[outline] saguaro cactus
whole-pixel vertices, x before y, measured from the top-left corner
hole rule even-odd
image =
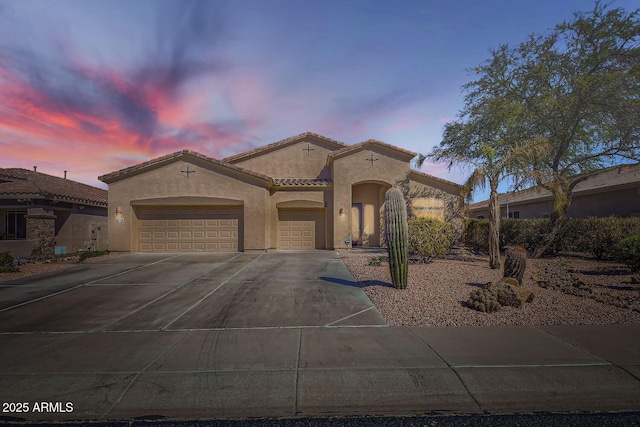
[[[505,252],[504,269],[504,273],[503,277],[511,277],[516,279],[521,286],[526,266],[526,251],[523,247],[517,246],[512,247],[508,247]]]
[[[385,195],[385,231],[391,277],[394,287],[400,289],[405,289],[407,285],[408,261],[408,231],[406,205],[401,191],[396,188],[390,188]]]

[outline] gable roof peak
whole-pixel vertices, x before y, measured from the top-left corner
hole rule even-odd
[[[184,149],[179,151],[144,162],[116,171],[98,177],[98,179],[108,184],[132,173],[136,173],[155,166],[159,166],[177,161],[186,155],[194,157],[214,164],[219,165],[244,174],[250,175],[265,181],[272,182],[272,178],[262,174],[210,157],[188,149]]]
[[[379,140],[373,139],[369,139],[350,146],[346,146],[340,149],[334,151],[329,154],[329,159],[337,158],[352,152],[362,150],[372,145],[377,145],[396,152],[401,154],[404,157],[411,159],[417,155],[417,153],[392,145]]]
[[[222,160],[225,162],[234,163],[265,153],[269,152],[274,150],[300,141],[301,140],[311,137],[324,142],[328,143],[333,146],[334,149],[338,149],[346,146],[344,143],[318,134],[310,131],[302,133],[264,146],[263,146],[241,153],[227,157]]]

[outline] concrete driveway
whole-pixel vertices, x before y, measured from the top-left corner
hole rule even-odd
[[[240,328],[381,325],[386,324],[364,293],[357,285],[336,253],[329,251],[308,252],[286,252],[255,254],[235,253],[151,254],[132,254],[97,263],[75,266],[68,270],[0,285],[0,332],[11,333],[125,331],[162,331]]]
[[[388,327],[334,252],[321,251],[301,253],[152,255],[134,254],[92,264],[81,264],[63,272],[0,285],[0,422],[27,420],[94,420],[244,418],[249,417],[297,417],[327,415],[399,415],[430,413],[467,414],[560,411],[638,411],[640,407],[640,325],[459,327]]]

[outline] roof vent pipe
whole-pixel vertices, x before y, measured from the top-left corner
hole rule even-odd
[[[67,172],[65,169],[64,174],[64,179],[68,178],[67,177]]]
[[[35,172],[37,172],[37,166],[33,166],[34,173]]]

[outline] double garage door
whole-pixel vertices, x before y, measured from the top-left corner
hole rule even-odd
[[[324,209],[278,209],[279,231],[278,247],[281,249],[325,249],[325,232]]]
[[[223,208],[219,207],[196,206],[186,207],[143,207],[138,212],[138,226],[139,250],[143,252],[202,251],[234,251],[243,250],[240,234],[243,211],[242,207]]]

